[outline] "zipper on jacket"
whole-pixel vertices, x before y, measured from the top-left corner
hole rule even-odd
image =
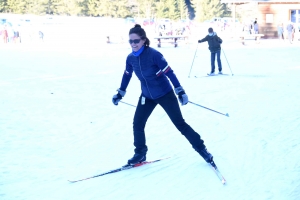
[[[140,61],[140,55],[139,57],[139,63],[141,74],[144,79],[145,80],[148,91],[152,99],[153,99],[153,95],[152,97],[150,90],[148,86],[147,81],[142,72]]]

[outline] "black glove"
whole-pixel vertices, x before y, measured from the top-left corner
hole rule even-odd
[[[126,93],[126,91],[123,91],[120,89],[116,90],[119,92],[113,96],[112,101],[114,105],[118,105],[119,101],[123,98],[121,97],[124,97]]]
[[[198,43],[201,43],[201,40],[198,40]]]
[[[175,87],[175,92],[178,96],[178,98],[180,102],[182,105],[186,105],[188,102],[188,97],[185,92],[183,88],[181,86],[176,88]]]

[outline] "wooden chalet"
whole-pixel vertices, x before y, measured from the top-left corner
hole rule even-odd
[[[259,33],[264,34],[264,38],[273,38],[277,37],[277,28],[278,24],[282,24],[283,23],[285,27],[290,21],[294,23],[297,32],[299,31],[300,25],[300,0],[221,0],[221,3],[226,3],[234,5],[232,9],[232,14],[235,19],[235,12],[236,6],[243,4],[252,3],[256,4],[258,16],[256,18],[259,25]]]

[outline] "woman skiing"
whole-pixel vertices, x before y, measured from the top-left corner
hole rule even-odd
[[[185,106],[188,102],[188,97],[176,76],[161,53],[154,49],[149,47],[150,43],[143,28],[137,23],[129,32],[129,44],[131,45],[132,51],[127,57],[126,62],[126,67],[122,79],[120,87],[117,94],[113,96],[112,101],[114,105],[118,105],[119,101],[125,96],[127,87],[131,79],[133,70],[141,83],[141,92],[134,116],[133,122],[133,126],[135,153],[133,157],[127,161],[129,165],[132,165],[145,161],[148,149],[146,145],[145,133],[144,129],[147,121],[154,108],[159,104],[165,111],[175,126],[186,138],[197,152],[203,157],[205,161],[215,166],[212,155],[208,152],[204,143],[199,134],[192,129],[185,121],[182,116],[180,108],[172,87],[170,83],[170,80],[181,104]]]

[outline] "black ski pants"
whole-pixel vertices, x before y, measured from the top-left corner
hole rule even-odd
[[[199,134],[192,129],[185,121],[182,116],[178,101],[173,91],[172,91],[161,97],[154,100],[145,98],[145,103],[142,105],[141,99],[143,98],[141,95],[135,112],[133,124],[134,139],[135,153],[146,153],[148,149],[146,145],[145,131],[144,131],[146,123],[149,117],[158,103],[163,108],[168,115],[171,120],[176,127],[186,138],[190,143],[195,150],[197,151],[201,150],[205,147],[204,142],[201,138]]]

